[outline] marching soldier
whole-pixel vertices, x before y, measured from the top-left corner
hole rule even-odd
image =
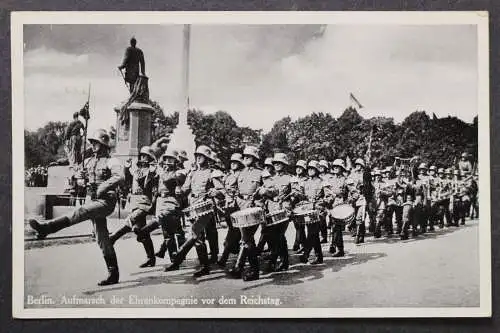
[[[211,157],[211,150],[207,146],[201,145],[196,150],[195,155],[197,168],[190,173],[187,178],[181,189],[181,193],[188,196],[189,205],[193,205],[199,203],[217,196],[217,191],[214,187],[211,177],[212,170],[209,167],[209,160]],[[164,271],[169,271],[178,270],[181,264],[184,260],[187,254],[194,246],[196,249],[201,268],[192,275],[195,277],[200,277],[210,273],[210,269],[207,248],[205,242],[205,228],[213,217],[211,213],[193,220],[191,227],[191,236],[181,247],[172,264],[166,267]]]
[[[112,243],[109,238],[106,217],[113,212],[117,202],[116,190],[119,185],[124,179],[124,174],[123,167],[116,158],[111,158],[109,154],[109,146],[110,138],[105,129],[98,129],[89,140],[91,142],[93,155],[84,161],[84,168],[81,172],[80,177],[88,180],[88,188],[86,201],[84,205],[74,210],[72,214],[59,217],[44,224],[32,219],[29,222],[30,226],[37,232],[40,239],[44,238],[50,234],[84,221],[91,219],[95,227],[97,242],[103,254],[108,270],[108,277],[97,284],[101,286],[115,284],[119,282],[119,272],[116,254]]]
[[[413,216],[413,208],[415,200],[415,189],[412,185],[412,182],[408,173],[407,169],[400,169],[401,176],[398,180],[399,192],[403,198],[402,209],[402,229],[400,235],[401,240],[407,240],[409,237],[409,230],[411,226],[412,232],[412,236],[415,237],[417,236],[417,225]]]
[[[332,164],[332,177],[327,181],[323,181],[322,185],[325,198],[326,208],[332,208],[332,207],[342,203],[346,200],[347,196],[346,178],[344,176],[343,171],[345,170],[344,161],[340,159],[335,159]],[[343,226],[332,218],[328,216],[331,220],[332,228],[332,240],[329,251],[335,257],[340,257],[344,256],[344,249],[343,234],[342,232]]]
[[[112,244],[114,245],[116,241],[128,232],[133,231],[137,236],[137,240],[143,244],[147,257],[147,261],[140,265],[140,268],[149,267],[155,267],[156,260],[153,243],[149,234],[140,234],[140,229],[146,225],[146,216],[151,213],[155,200],[158,184],[158,176],[156,170],[156,157],[150,146],[143,146],[140,151],[138,162],[132,166],[131,161],[127,161],[124,168],[125,176],[125,182],[131,185],[130,204],[131,212],[128,216],[123,226],[116,231],[109,237]]]
[[[290,201],[291,189],[291,177],[286,173],[286,169],[289,165],[287,156],[283,153],[276,153],[273,158],[273,165],[275,170],[275,174],[271,179],[268,185],[262,188],[258,193],[267,199],[266,203],[267,209],[270,212],[285,209],[290,217],[291,213],[291,205]],[[271,246],[271,254],[266,269],[267,272],[280,271],[284,271],[288,269],[289,263],[287,241],[285,235],[289,222],[287,221],[268,227],[269,243]],[[281,260],[280,266],[276,267],[276,263],[279,257]]]
[[[387,218],[385,215],[387,211],[388,200],[392,193],[389,188],[390,184],[386,183],[386,182],[382,177],[380,170],[376,169],[374,172],[374,179],[373,184],[374,190],[375,196],[374,194],[376,208],[374,238],[380,238],[382,235],[382,225],[384,225],[385,231],[389,233],[390,229],[392,232],[392,220],[390,228],[388,228]]]
[[[323,182],[319,177],[318,162],[313,160],[307,165],[307,170],[309,178],[305,181],[303,187],[302,198],[306,203],[310,202],[314,203],[314,209],[320,210],[320,214],[325,214],[325,206],[321,199],[324,197]],[[319,237],[319,223],[309,223],[307,226],[307,236],[304,248],[304,251],[300,258],[301,263],[307,263],[311,250],[314,249],[317,258],[310,264],[319,264],[323,263],[323,256],[322,249]]]
[[[161,157],[162,167],[159,171],[158,197],[156,205],[156,216],[158,223],[161,227],[164,240],[161,245],[159,250],[155,255],[160,258],[164,258],[166,252],[168,252],[171,263],[175,258],[180,247],[185,241],[185,237],[181,222],[181,212],[179,200],[178,200],[183,179],[182,175],[177,171],[178,153],[169,147]],[[147,226],[141,230],[141,234],[148,234],[152,229]]]
[[[224,244],[224,249],[220,258],[217,264],[221,267],[225,267],[228,258],[230,253],[237,253],[239,248],[239,243],[241,239],[241,234],[238,228],[233,227],[232,221],[230,215],[238,210],[237,200],[238,190],[238,178],[244,166],[243,161],[243,156],[239,153],[235,153],[231,155],[230,164],[230,169],[229,174],[224,178],[225,201],[225,207],[224,212],[226,221],[228,226],[228,230]]]
[[[418,174],[415,180],[415,197],[413,217],[415,220],[415,224],[420,227],[420,231],[422,234],[426,232],[427,227],[428,213],[428,205],[430,193],[430,182],[429,178],[427,174],[427,166],[425,163],[421,163],[418,168]]]
[[[396,179],[391,177],[392,166],[388,166],[381,172],[382,176],[382,180],[385,184],[385,189],[388,195],[386,203],[386,209],[384,213],[385,219],[385,229],[387,232],[387,236],[391,236],[394,232],[393,223],[393,215],[395,214],[396,206],[395,194],[396,186]]]
[[[240,173],[238,177],[238,192],[237,205],[239,209],[243,209],[256,206],[262,206],[262,203],[258,201],[259,197],[257,191],[263,183],[262,178],[262,170],[255,167],[259,159],[258,150],[255,146],[246,146],[243,152],[243,160],[245,167]],[[234,278],[243,278],[244,281],[250,281],[259,279],[259,261],[254,236],[257,230],[258,224],[253,226],[240,228],[241,236],[242,240],[236,262],[233,268],[229,271],[229,275]],[[245,272],[243,271],[247,258],[251,268]]]
[[[324,160],[320,160],[318,164],[319,172],[319,177],[325,182],[329,182],[332,176],[328,171],[329,170],[329,166],[328,161]],[[320,217],[320,221],[319,223],[321,238],[320,242],[323,244],[328,242],[327,237],[328,239],[328,226],[326,220],[326,215],[325,217],[324,215]]]
[[[273,157],[267,157],[264,162],[264,169],[262,173],[262,181],[264,186],[266,186],[271,182],[274,175],[275,171],[273,163]],[[270,236],[268,233],[269,231],[266,225],[263,224],[261,227],[261,231],[258,243],[257,244],[257,252],[260,256],[264,250],[264,248],[268,243],[268,250],[270,250],[270,245],[269,240]]]
[[[307,170],[307,164],[305,160],[298,160],[295,167],[296,174],[293,178],[292,187],[292,191],[295,193],[303,193],[304,182],[308,179],[306,168]],[[294,219],[294,226],[296,231],[295,240],[293,246],[293,251],[298,251],[299,253],[303,251],[305,239],[306,239],[305,230],[305,226]]]
[[[351,174],[350,178],[354,183],[354,187],[351,187],[349,195],[352,199],[355,210],[355,217],[354,222],[356,226],[355,233],[355,244],[359,244],[364,242],[365,232],[366,232],[365,223],[367,204],[372,198],[373,191],[371,181],[371,172],[369,167],[365,167],[365,163],[362,158],[355,159],[355,168]]]

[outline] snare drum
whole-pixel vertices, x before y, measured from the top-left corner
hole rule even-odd
[[[251,207],[235,212],[230,215],[231,220],[233,224],[233,227],[237,228],[241,228],[248,227],[260,224],[264,222],[265,218],[263,209],[259,207]]]
[[[294,209],[294,214],[296,217],[298,223],[303,224],[310,224],[317,223],[319,220],[319,213],[318,211],[314,209],[314,204],[312,203],[305,203],[300,205]]]
[[[270,226],[279,224],[285,222],[289,221],[288,213],[286,210],[282,209],[278,210],[276,210],[268,213],[266,216],[266,226]]]
[[[335,206],[330,210],[330,214],[334,220],[335,222],[343,224],[350,223],[354,220],[354,215],[355,211],[351,204],[340,204],[336,206]]]
[[[206,200],[192,205],[188,207],[183,210],[188,220],[197,220],[203,217],[208,215],[213,214],[213,204],[212,200]]]

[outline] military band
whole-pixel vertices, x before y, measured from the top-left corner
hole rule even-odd
[[[291,249],[297,253],[302,263],[322,264],[324,259],[322,244],[328,242],[329,231],[331,236],[329,252],[333,257],[345,257],[343,234],[347,228],[354,238],[354,244],[363,244],[368,234],[375,238],[390,237],[395,233],[403,240],[440,228],[464,225],[467,218],[479,218],[477,164],[474,168],[463,153],[457,168],[445,168],[423,163],[413,166],[388,166],[381,168],[372,167],[369,155],[354,160],[354,168],[350,170],[350,163],[339,158],[329,162],[325,160],[299,160],[293,165],[286,154],[279,152],[263,160],[264,169],[259,168],[262,158],[257,147],[249,146],[232,154],[227,172],[222,162],[209,147],[200,144],[195,153],[196,164],[191,168],[186,166],[187,154],[172,147],[156,150],[152,145],[141,148],[137,162],[128,161],[123,164],[109,155],[109,136],[105,130],[99,130],[88,140],[92,143],[93,155],[85,160],[77,175],[87,188],[87,201],[71,214],[42,223],[30,219],[29,224],[41,238],[77,223],[90,219],[95,226],[97,242],[102,251],[109,274],[99,285],[117,284],[119,279],[117,256],[113,244],[128,232],[134,232],[146,253],[146,261],[139,267],[151,267],[168,252],[170,262],[164,271],[178,270],[191,249],[195,247],[201,267],[192,275],[199,277],[210,274],[213,262],[225,269],[231,255],[236,255],[236,262],[226,270],[229,277],[249,281],[260,279],[260,262],[264,273],[289,270],[289,249],[286,233],[290,223],[295,231]],[[128,186],[130,214],[111,236],[108,231],[106,217],[114,211],[117,199],[116,191],[121,186]],[[160,227],[164,240],[155,254],[150,232]],[[223,221],[228,227],[220,257],[217,228]],[[189,226],[190,234],[186,239],[183,226],[185,221]],[[255,238],[260,228],[260,239]],[[309,261],[313,250],[315,258]]]

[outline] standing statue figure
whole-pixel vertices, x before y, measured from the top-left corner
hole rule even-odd
[[[65,151],[67,155],[69,163],[72,167],[81,163],[82,159],[81,149],[82,143],[82,132],[85,128],[83,124],[79,119],[79,113],[75,112],[73,115],[73,120],[68,126],[66,130],[65,137]]]
[[[126,49],[124,58],[121,65],[117,67],[120,71],[125,68],[125,74],[124,79],[128,86],[131,94],[134,88],[134,85],[138,78],[140,73],[145,76],[145,64],[144,57],[143,53],[141,49],[136,47],[136,40],[133,36],[130,41],[130,46]]]

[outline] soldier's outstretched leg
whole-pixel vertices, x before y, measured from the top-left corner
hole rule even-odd
[[[118,239],[119,239],[124,235],[132,231],[132,229],[129,225],[125,224],[117,230],[111,235],[110,236],[110,240],[113,245],[115,244]]]
[[[67,216],[63,216],[51,220],[47,223],[42,224],[37,221],[38,220],[32,219],[29,220],[30,227],[36,231],[38,239],[44,239],[48,235],[56,232],[72,225],[70,220]]]
[[[199,277],[210,274],[210,270],[208,254],[206,245],[204,241],[198,241],[196,244],[196,250],[200,264],[200,269],[199,269],[193,273],[193,277]]]
[[[173,261],[170,265],[166,266],[164,271],[168,272],[169,271],[178,270],[180,266],[180,265],[184,260],[186,256],[195,244],[196,243],[196,239],[191,237],[182,245],[178,252]]]

